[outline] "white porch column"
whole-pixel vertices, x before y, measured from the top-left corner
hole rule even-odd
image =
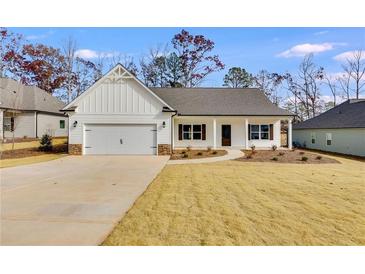
[[[247,150],[249,148],[248,143],[248,120],[246,117],[245,122],[245,149]]]
[[[292,149],[292,121],[290,118],[288,121],[288,146],[289,149]]]
[[[171,116],[170,121],[171,131],[170,131],[172,135],[171,137],[172,143],[172,148],[170,149],[174,150],[175,148],[175,124],[173,116],[172,118]]]
[[[214,117],[213,122],[213,147],[215,150],[217,145],[216,142],[216,120]]]

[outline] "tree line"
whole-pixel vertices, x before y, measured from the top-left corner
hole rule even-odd
[[[20,34],[14,33],[4,28],[0,28],[0,76],[12,78],[28,85],[34,85],[60,98],[68,103],[79,95],[102,76],[104,71],[120,63],[150,87],[198,87],[206,80],[208,75],[224,69],[225,65],[218,55],[212,53],[215,46],[214,42],[202,35],[194,35],[185,30],[175,34],[166,46],[152,49],[136,63],[132,57],[124,55],[101,56],[93,61],[81,57],[76,54],[78,49],[76,40],[69,38],[58,48],[38,43],[34,44],[29,42]],[[299,120],[304,120],[315,116],[327,109],[336,105],[338,98],[359,98],[365,87],[365,53],[359,49],[343,63],[343,72],[337,75],[326,73],[323,67],[315,64],[312,54],[305,56],[301,62],[296,73],[279,73],[262,70],[255,74],[249,73],[245,68],[237,67],[230,67],[223,79],[223,86],[235,88],[243,88],[256,87],[263,91],[268,98],[275,104],[283,107],[296,114]],[[324,87],[332,93],[332,101],[326,104],[322,99],[322,91]]]

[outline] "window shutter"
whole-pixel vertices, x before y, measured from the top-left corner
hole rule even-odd
[[[273,140],[273,124],[270,124],[269,127],[269,131],[270,133],[269,132],[270,136],[270,140]]]
[[[202,140],[206,140],[206,124],[202,124]]]
[[[14,130],[14,117],[11,117],[11,125],[10,129],[11,127],[11,132],[15,131]]]
[[[251,128],[249,123],[248,126],[248,140],[251,140]]]
[[[182,124],[179,124],[178,127],[178,139],[181,140],[182,140]]]

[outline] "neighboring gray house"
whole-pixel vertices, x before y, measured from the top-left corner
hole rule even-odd
[[[361,156],[365,156],[365,99],[351,99],[313,118],[300,123],[293,125],[293,141],[298,143],[302,146],[306,146],[307,148],[340,153],[345,154]]]
[[[24,85],[11,79],[4,78],[0,78],[0,139],[12,138],[13,134],[17,138],[38,138],[47,133],[55,137],[68,136],[68,117],[64,113],[60,111],[65,105],[64,103],[43,90],[36,87]]]

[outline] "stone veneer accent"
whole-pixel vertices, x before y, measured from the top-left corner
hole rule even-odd
[[[68,147],[68,153],[71,155],[82,155],[82,144],[69,144]]]
[[[170,155],[171,153],[171,145],[169,144],[158,144],[158,155]]]

